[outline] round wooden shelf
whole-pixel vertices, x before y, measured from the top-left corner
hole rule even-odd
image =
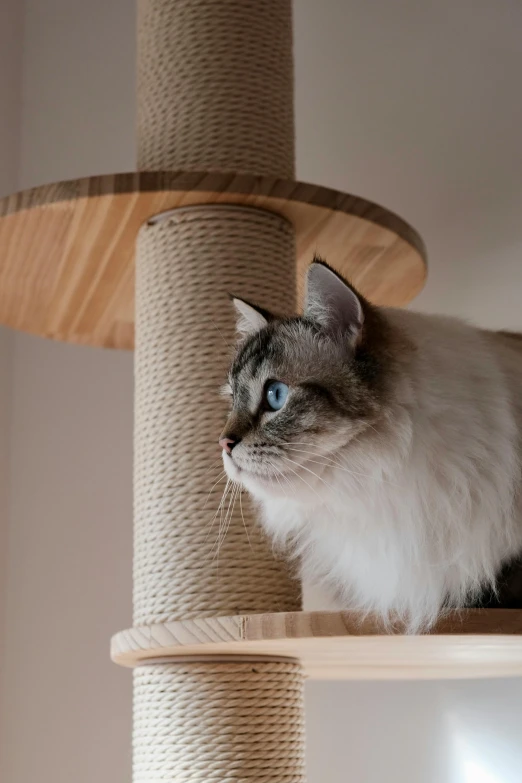
[[[430,634],[414,636],[395,634],[384,635],[381,625],[369,616],[363,619],[355,612],[303,612],[225,617],[178,621],[134,628],[119,633],[112,638],[111,657],[118,664],[130,667],[168,657],[211,655],[257,655],[282,656],[301,659],[308,677],[314,679],[437,679],[522,676],[522,610],[493,610],[469,610],[449,613]]]
[[[296,227],[298,264],[303,271],[316,251],[354,282],[366,296],[377,304],[405,305],[423,288],[426,272],[424,244],[416,232],[399,217],[366,200],[314,185],[254,176],[190,172],[144,172],[91,177],[38,187],[0,200],[0,323],[46,337],[87,344],[131,349],[134,341],[134,250],[136,234],[142,224],[158,213],[183,206],[217,203],[251,205],[285,215]]]

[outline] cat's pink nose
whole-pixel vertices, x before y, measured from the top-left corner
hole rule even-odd
[[[223,450],[230,454],[232,450],[238,441],[235,437],[223,437],[219,440],[219,444]]]

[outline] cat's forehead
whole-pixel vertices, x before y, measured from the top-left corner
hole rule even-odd
[[[277,340],[273,330],[264,329],[252,336],[240,346],[232,365],[231,372],[232,377],[246,376],[255,377],[259,374],[261,367],[268,362],[275,362],[281,359],[282,355],[282,347],[279,340]]]
[[[288,372],[294,370],[301,360],[310,353],[310,345],[307,349],[307,328],[296,319],[286,323],[272,324],[256,333],[240,346],[232,365],[231,374],[232,379],[254,380],[270,371]]]

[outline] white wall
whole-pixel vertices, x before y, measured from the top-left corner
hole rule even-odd
[[[135,89],[134,82],[135,60],[135,0],[24,0],[25,14],[22,146],[20,186],[24,188],[52,181],[96,174],[132,170],[135,166]]]
[[[518,301],[522,283],[521,169],[519,77],[522,67],[522,6],[515,0],[439,0],[428,3],[412,1],[295,0],[298,176],[376,199],[406,217],[423,233],[430,250],[430,280],[418,303],[422,308],[462,314],[486,325],[522,328],[522,313]],[[130,621],[132,356],[62,345],[18,334],[15,339],[12,433],[10,565],[8,599],[7,692],[4,700],[6,768],[2,783],[129,781],[130,676],[108,663],[108,637]],[[307,687],[310,783],[383,783],[514,783],[522,766],[519,731],[522,714],[522,681],[444,683],[312,683]],[[134,167],[134,21],[129,0],[26,0],[20,184],[24,187],[45,181]]]
[[[0,7],[0,197],[7,194],[17,186],[20,146],[19,142],[21,98],[23,13],[21,4],[16,0],[2,0]]]
[[[19,143],[22,49],[22,13],[18,0],[1,0],[0,5],[0,197],[16,189],[19,158]],[[12,369],[12,333],[0,326],[0,705],[4,700],[4,658],[2,654],[6,635],[7,571],[9,536],[9,436],[11,413]],[[4,756],[0,739],[0,780],[4,780]],[[0,714],[0,738],[2,735],[2,722]]]
[[[429,284],[414,305],[419,308],[464,316],[488,326],[522,327],[519,293],[522,286],[522,235],[520,218],[522,203],[522,149],[520,142],[522,103],[517,97],[520,91],[522,6],[518,0],[406,0],[359,2],[352,0],[295,0],[296,44],[297,154],[299,176],[379,201],[408,219],[422,234],[429,248]]]
[[[52,343],[19,335],[15,340],[11,462],[10,568],[7,613],[8,642],[5,653],[7,680],[5,687],[5,753],[7,760],[6,783],[38,780],[44,783],[94,783],[101,780],[122,781],[130,780],[131,674],[110,664],[108,646],[112,632],[131,623],[131,554],[132,366],[128,355]]]
[[[4,766],[1,783],[96,783],[101,780],[122,783],[130,781],[131,674],[109,662],[109,636],[131,623],[132,469],[132,355],[77,347],[15,334],[12,378],[10,543],[7,600],[8,641],[3,652],[5,674],[2,706]],[[29,0],[25,4],[22,141],[19,187],[28,187],[43,182],[101,172],[134,168],[134,3],[127,0]]]

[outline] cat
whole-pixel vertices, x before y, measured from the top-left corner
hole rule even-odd
[[[262,526],[275,543],[286,547],[301,564],[302,577],[334,592],[341,608],[377,613],[387,628],[400,621],[407,632],[428,631],[446,609],[482,605],[522,606],[522,564],[517,563],[522,551],[522,336],[481,330],[458,320],[372,305],[323,261],[316,258],[308,270],[306,299],[303,316],[279,317],[236,297],[239,339],[225,392],[231,396],[231,412],[220,440],[226,474],[245,488],[259,507]]]

